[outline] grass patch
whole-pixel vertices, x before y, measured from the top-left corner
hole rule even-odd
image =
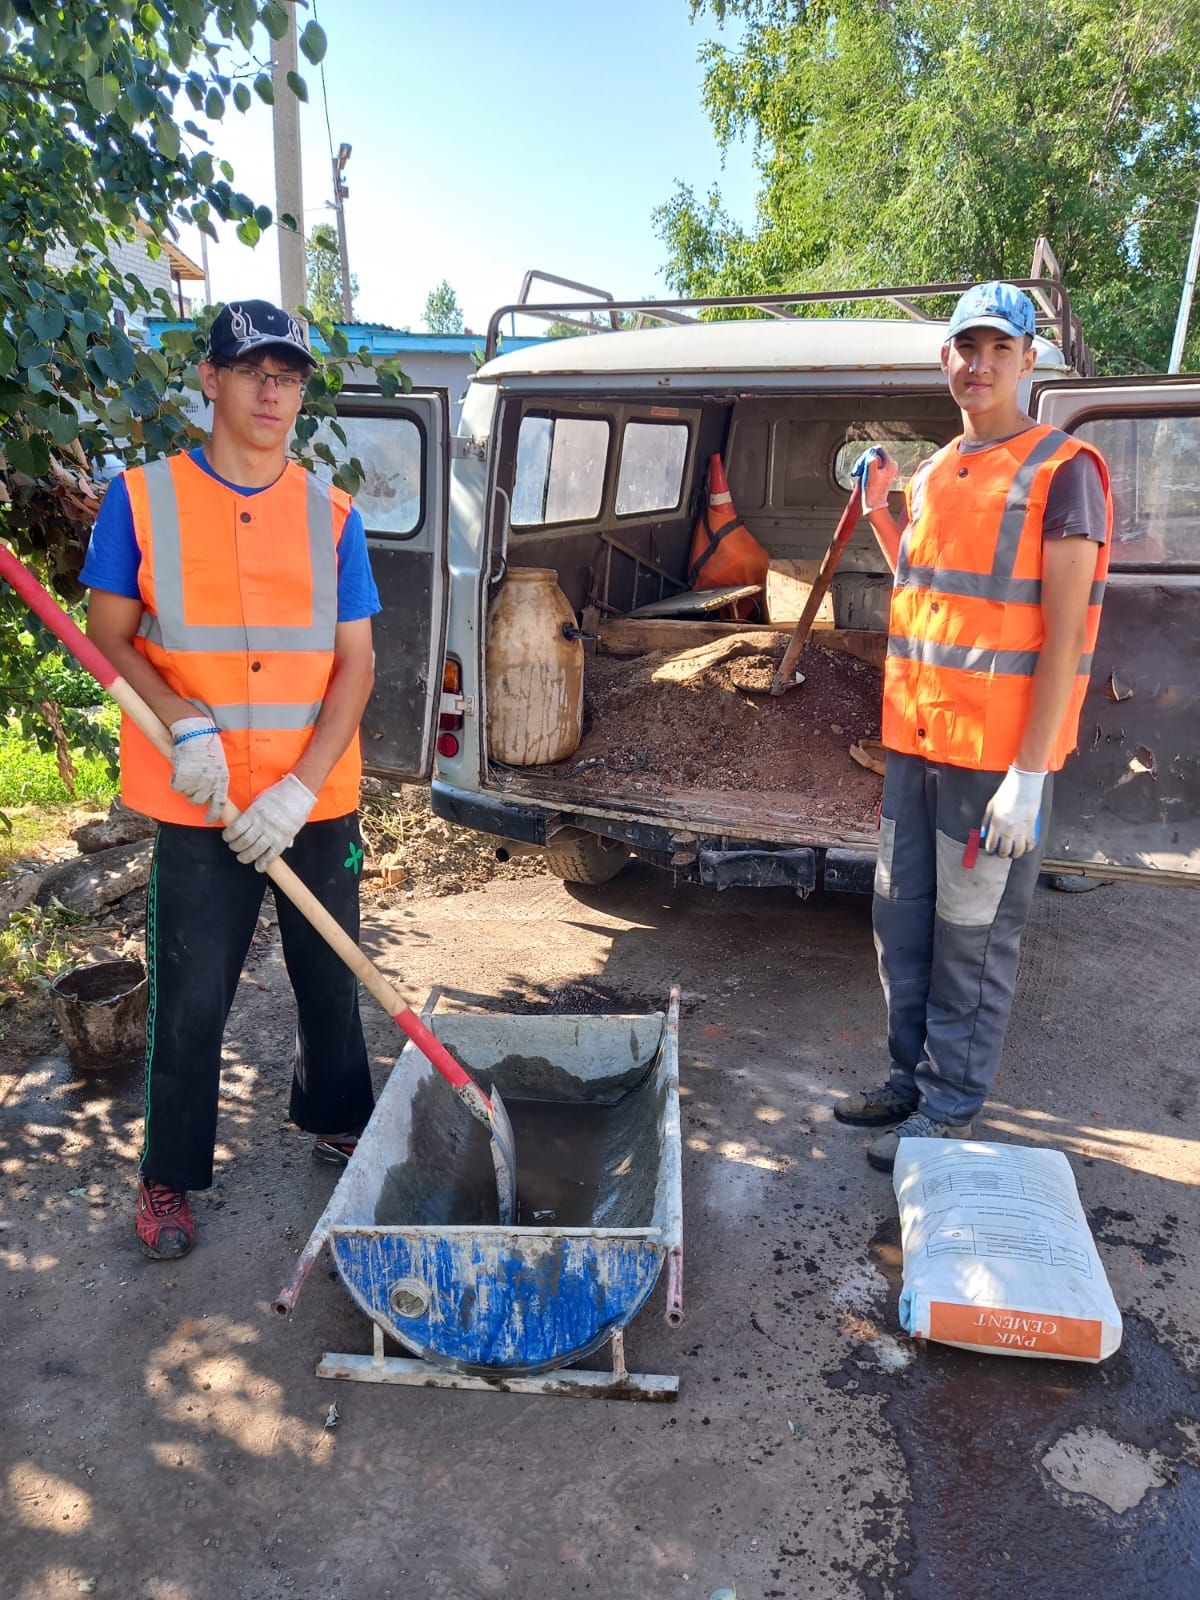
[[[56,975],[75,961],[75,953],[71,934],[85,918],[61,907],[41,907],[32,905],[9,916],[7,925],[0,933],[0,1005],[18,995],[34,992],[45,993]]]
[[[118,783],[104,757],[73,752],[76,774],[76,793],[70,796],[60,777],[55,754],[40,749],[11,724],[0,728],[0,811],[17,806],[68,804],[105,809],[117,791]]]

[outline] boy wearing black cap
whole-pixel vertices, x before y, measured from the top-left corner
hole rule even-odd
[[[88,635],[173,733],[175,755],[170,768],[133,726],[122,725],[122,798],[159,822],[147,903],[147,962],[151,994],[147,1044],[145,1136],[139,1174],[137,1238],[155,1260],[182,1257],[194,1243],[194,1222],[187,1194],[212,1182],[223,1031],[262,901],[266,868],[281,854],[345,929],[357,939],[360,836],[358,726],[373,684],[372,615],[380,609],[361,520],[346,496],[287,460],[287,447],[314,364],[303,325],[268,301],[242,301],[222,307],[213,323],[199,379],[214,412],[206,446],[125,471],[109,486],[81,577],[91,589]],[[285,962],[297,997],[298,1027],[290,1112],[293,1121],[317,1135],[315,1155],[345,1161],[374,1104],[353,976],[283,896],[277,905]],[[221,834],[218,819],[227,797],[243,814]]]
[[[899,1124],[868,1147],[870,1164],[891,1171],[901,1137],[967,1138],[995,1076],[1013,998],[1021,941],[1045,844],[1054,773],[1073,750],[1099,622],[1112,522],[1107,467],[1095,448],[1025,415],[1018,393],[1034,369],[1036,314],[1029,298],[1012,284],[992,282],[968,289],[954,309],[940,360],[960,413],[963,433],[917,469],[906,491],[907,519],[898,524],[887,503],[898,465],[876,446],[855,467],[874,534],[895,577],[884,680],[883,742],[888,749],[873,907],[876,948],[888,1010],[889,1082],[842,1099],[833,1110],[839,1121],[864,1126]]]

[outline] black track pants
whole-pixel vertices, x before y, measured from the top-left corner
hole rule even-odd
[[[163,823],[159,825],[147,898],[146,942],[149,983],[146,1072],[146,1117],[141,1169],[146,1178],[181,1190],[210,1186],[217,1121],[222,1037],[267,885],[267,876],[238,861],[219,830]],[[297,1001],[298,1023],[289,1115],[299,1127],[320,1134],[352,1133],[365,1126],[374,1104],[358,1005],[357,979],[281,893],[276,898],[284,959]],[[352,937],[358,939],[361,838],[356,813],[305,825],[283,858]]]

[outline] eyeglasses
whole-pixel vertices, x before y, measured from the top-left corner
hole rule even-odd
[[[306,380],[302,375],[294,373],[279,373],[268,372],[253,366],[242,364],[217,363],[232,374],[233,378],[244,387],[249,388],[254,385],[260,394],[265,392],[269,383],[274,382],[279,393],[289,396],[294,395],[300,391]]]

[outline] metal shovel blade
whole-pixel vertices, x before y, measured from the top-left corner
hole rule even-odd
[[[493,1084],[490,1093],[490,1120],[491,1137],[490,1146],[497,1182],[499,1223],[503,1226],[515,1225],[517,1210],[515,1141],[511,1123],[498,1091]]]

